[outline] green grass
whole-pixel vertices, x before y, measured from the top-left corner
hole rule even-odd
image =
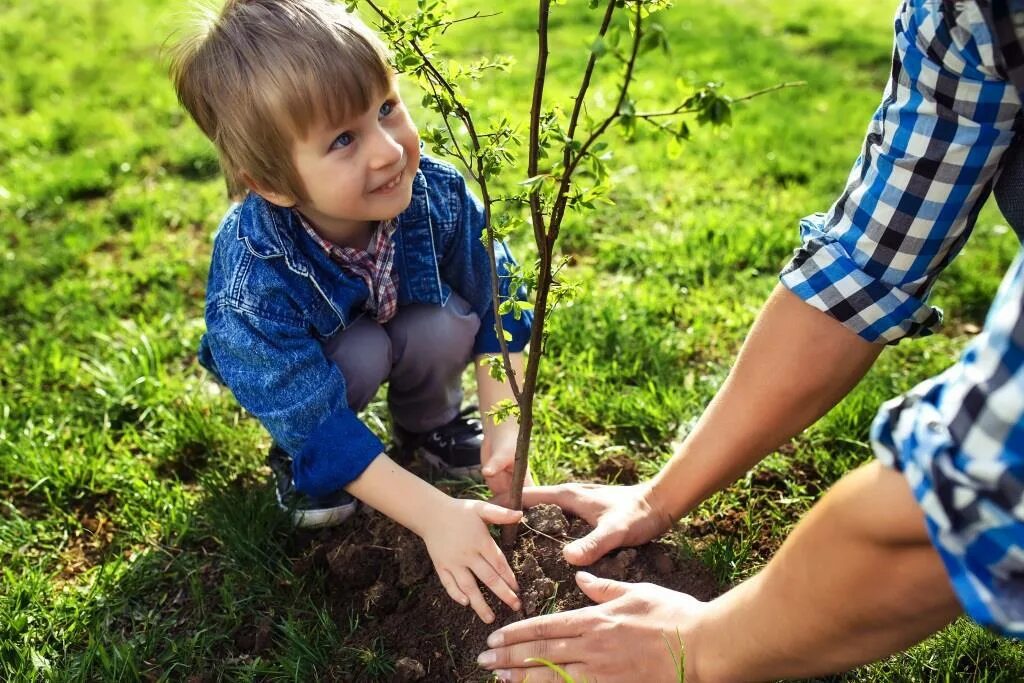
[[[179,3],[153,0],[38,0],[0,4],[0,40],[5,58],[0,80],[0,624],[0,678],[6,680],[177,679],[201,672],[211,679],[307,680],[320,675],[386,677],[399,653],[343,647],[359,616],[341,624],[323,610],[324,576],[291,576],[291,534],[275,510],[262,463],[268,436],[196,364],[211,234],[226,204],[214,152],[179,109],[159,59],[160,44],[174,22]],[[892,7],[890,2],[837,3],[713,0],[681,2],[661,19],[674,45],[671,55],[649,54],[635,90],[644,110],[672,105],[694,84],[716,79],[737,96],[781,81],[806,80],[808,85],[757,99],[735,111],[735,127],[701,131],[675,156],[645,130],[630,142],[614,138],[615,205],[567,220],[561,245],[586,293],[552,318],[533,467],[545,483],[589,476],[602,457],[626,454],[649,476],[670,456],[670,442],[692,425],[724,377],[740,342],[797,239],[797,219],[828,206],[843,184],[887,74]],[[878,404],[950,364],[965,341],[957,331],[979,322],[1017,246],[991,206],[983,212],[969,247],[936,288],[933,299],[947,311],[949,333],[893,348],[840,406],[781,453],[701,507],[688,521],[734,519],[734,524],[690,547],[727,581],[748,576],[764,563],[758,550],[778,543],[826,485],[871,456],[865,440]],[[907,653],[850,673],[849,680],[1019,680],[1024,678],[1024,649],[962,621]],[[478,85],[471,95],[480,115],[520,108],[532,79],[533,8],[512,2],[485,26],[456,25],[447,44],[462,58],[488,53],[496,34],[518,66]],[[576,0],[556,9],[550,90],[565,97],[586,55],[588,14]],[[269,644],[258,656],[244,653],[236,641],[247,624],[264,624]],[[801,486],[806,471],[817,474],[821,487]],[[377,403],[370,423],[381,428],[382,405]],[[781,486],[763,485],[771,472]]]

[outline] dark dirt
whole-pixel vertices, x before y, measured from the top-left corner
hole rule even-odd
[[[636,461],[624,454],[620,454],[605,458],[597,465],[594,474],[598,481],[626,485],[636,484],[640,479]]]
[[[567,541],[584,536],[591,528],[579,519],[568,520],[554,506],[539,506],[528,511],[515,548],[506,554],[519,581],[523,610],[516,614],[485,591],[497,617],[494,625],[483,624],[470,609],[452,602],[436,577],[422,540],[382,515],[365,508],[353,520],[339,528],[300,535],[293,570],[297,576],[316,570],[328,573],[329,605],[335,620],[346,633],[352,613],[359,614],[359,625],[346,647],[381,647],[396,660],[392,681],[487,681],[490,677],[475,665],[476,656],[485,649],[486,637],[498,627],[537,614],[574,609],[592,604],[574,584],[575,570],[561,557],[561,548]],[[707,600],[725,590],[699,561],[681,556],[673,546],[657,541],[637,548],[621,549],[587,569],[596,575],[620,580],[653,582]]]

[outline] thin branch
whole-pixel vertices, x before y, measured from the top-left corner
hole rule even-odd
[[[629,60],[627,65],[618,99],[611,114],[593,131],[569,164],[564,170],[555,205],[552,212],[551,229],[547,237],[549,244],[552,244],[557,237],[568,197],[567,192],[573,173],[592,145],[620,115],[620,109],[626,98],[639,50],[642,34],[641,2],[637,1],[636,6],[636,11],[634,39]]]
[[[530,122],[528,168],[528,177],[533,179],[538,173],[540,121],[545,83],[548,53],[548,17],[550,6],[550,0],[540,0],[538,24],[538,51],[534,86],[530,114]],[[546,242],[545,238],[546,228],[544,224],[540,193],[539,189],[531,189],[529,200],[532,224],[535,239],[542,261],[546,258]]]
[[[425,26],[424,29],[428,30],[436,28],[442,27],[441,33],[444,34],[450,26],[475,19],[489,18],[501,15],[500,11],[488,14],[482,14],[478,11],[471,15],[458,19],[447,21]]]
[[[442,116],[446,130],[448,131],[448,135],[454,146],[454,151],[466,168],[471,177],[477,184],[481,184],[481,180],[477,177],[473,168],[471,159],[465,155],[452,128],[448,116]],[[433,79],[428,78],[427,81],[431,88],[435,101],[439,101],[440,97],[437,92],[436,85]]]
[[[747,94],[737,98],[729,98],[729,103],[733,104],[749,100],[759,96],[787,88],[806,86],[806,81],[795,81],[782,83],[756,91]],[[641,119],[649,119],[659,117],[666,117],[698,112],[701,108],[693,107],[687,107],[683,104],[670,111],[643,113],[639,113],[635,114],[635,118]]]
[[[540,262],[538,285],[534,307],[534,318],[530,339],[530,352],[527,358],[522,393],[523,399],[518,401],[520,412],[512,481],[510,487],[509,508],[516,510],[522,510],[522,492],[528,467],[530,441],[533,424],[533,406],[540,360],[542,353],[541,333],[544,327],[547,293],[550,287],[550,262],[551,246],[547,241],[541,206],[541,192],[533,191],[528,195],[536,244],[539,252]],[[528,173],[531,178],[537,175],[538,167],[540,122],[548,53],[548,17],[550,9],[550,0],[540,0],[538,6],[538,54],[534,89],[530,115],[530,140]],[[511,547],[516,538],[516,526],[509,525],[502,528],[501,536],[502,546]]]
[[[570,140],[574,137],[579,118],[590,83],[597,59],[597,55],[591,51],[574,105],[567,132],[567,136]],[[617,0],[609,0],[598,34],[601,39],[605,36],[610,25],[614,13]],[[563,167],[568,165],[570,149],[566,146]]]
[[[415,39],[409,42],[422,61],[427,80],[434,92],[435,101],[439,99],[435,87],[435,83],[445,90],[455,105],[455,114],[466,126],[476,161],[476,174],[471,163],[466,163],[467,170],[480,188],[484,212],[484,221],[487,238],[485,247],[491,264],[490,275],[492,294],[492,309],[495,316],[496,333],[508,382],[517,404],[522,404],[522,393],[511,364],[510,354],[499,309],[500,284],[497,272],[496,255],[494,247],[494,235],[491,217],[491,203],[480,153],[481,147],[480,140],[469,111],[462,103],[453,87],[434,65]],[[390,27],[397,23],[391,17],[371,0],[364,0]],[[448,122],[447,117],[443,117],[450,137],[458,150],[458,142]]]

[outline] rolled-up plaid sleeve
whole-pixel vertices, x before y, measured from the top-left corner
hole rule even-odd
[[[991,33],[974,3],[956,3],[961,10],[956,16],[945,16],[942,3],[925,0],[908,0],[897,10],[892,71],[882,101],[870,123],[862,149],[843,192],[827,213],[809,216],[801,222],[802,243],[779,277],[784,286],[815,308],[822,310],[869,342],[894,343],[905,337],[929,335],[941,321],[942,312],[926,302],[936,277],[958,253],[973,228],[978,212],[988,196],[1001,158],[1014,137],[1014,124],[1021,107],[1017,90],[1002,77],[994,61]]]

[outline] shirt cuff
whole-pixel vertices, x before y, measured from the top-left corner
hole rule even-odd
[[[293,477],[296,490],[303,494],[316,497],[329,495],[341,489],[360,476],[373,460],[384,451],[384,445],[377,436],[362,423],[351,409],[345,407],[331,415],[313,431],[293,461]]]
[[[815,214],[800,221],[802,243],[780,275],[780,283],[804,301],[824,312],[869,342],[895,343],[904,338],[930,335],[942,321],[942,311],[894,285],[890,285],[868,274],[824,229],[824,214]]]
[[[1000,482],[1005,473],[1005,464],[964,453],[949,430],[940,410],[932,401],[943,391],[941,376],[927,381],[906,395],[892,400],[882,406],[872,426],[871,435],[873,450],[882,463],[902,473],[924,514],[930,541],[939,554],[958,600],[969,617],[980,625],[1017,638],[1024,636],[1024,583],[1018,578],[1024,566],[1024,558],[1017,554],[1024,527],[1001,498]]]
[[[523,351],[529,341],[531,332],[533,315],[531,311],[522,311],[518,320],[510,313],[502,316],[503,329],[512,336],[507,345],[510,353],[517,353]],[[474,344],[473,352],[474,356],[501,353],[501,348],[498,340],[493,309],[490,305],[481,320],[480,325]]]

